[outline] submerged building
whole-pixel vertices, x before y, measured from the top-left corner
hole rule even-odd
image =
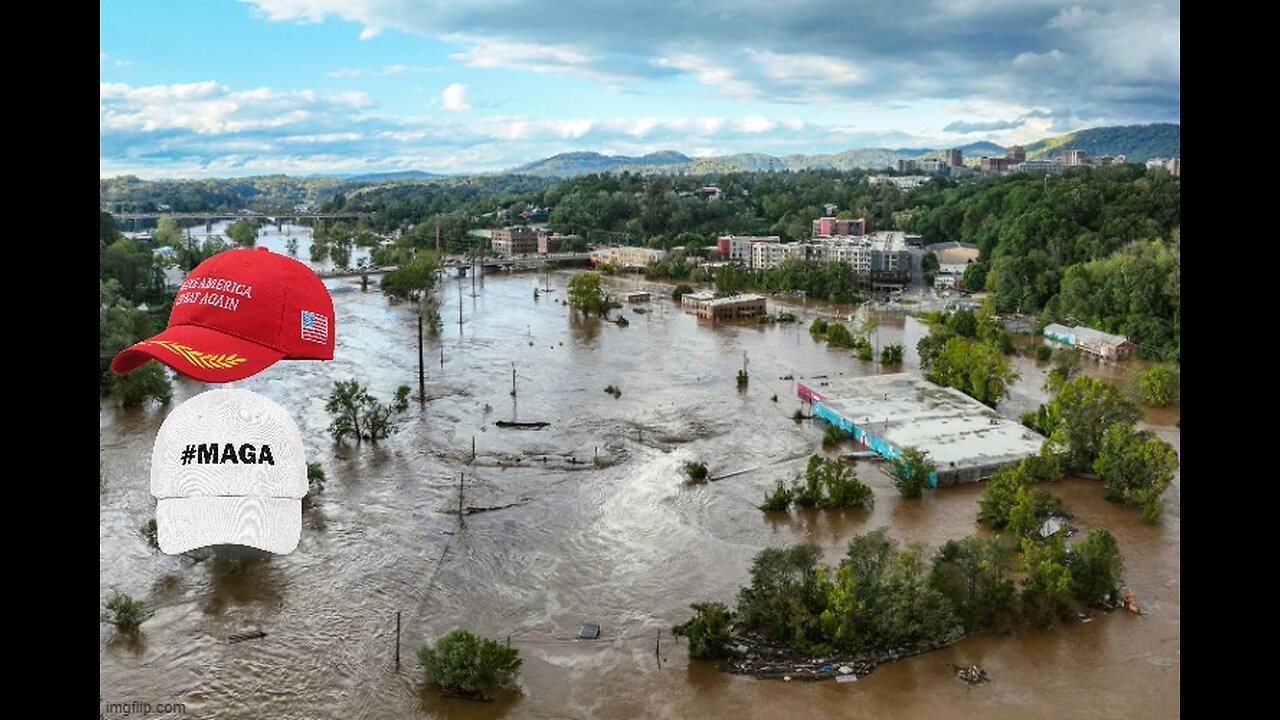
[[[937,469],[928,479],[932,488],[984,480],[996,470],[1038,453],[1045,438],[953,388],[938,386],[906,372],[838,380],[815,384],[796,381],[796,391],[800,399],[811,404],[812,414],[839,428],[883,457],[892,460],[909,446],[925,451]]]

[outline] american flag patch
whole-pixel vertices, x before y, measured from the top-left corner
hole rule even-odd
[[[328,318],[324,315],[306,310],[301,310],[301,339],[322,344],[327,343],[329,335],[329,325]]]

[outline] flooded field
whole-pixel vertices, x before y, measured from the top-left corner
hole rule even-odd
[[[337,347],[333,362],[284,361],[235,386],[263,393],[294,413],[310,453],[328,472],[327,488],[305,511],[301,543],[292,555],[201,561],[151,552],[137,531],[155,512],[147,481],[151,444],[169,407],[125,411],[101,402],[100,602],[117,590],[145,600],[155,611],[135,641],[119,638],[104,624],[100,639],[100,691],[104,702],[182,702],[194,718],[748,718],[752,717],[1169,718],[1180,714],[1180,478],[1170,487],[1161,524],[1142,524],[1136,509],[1105,503],[1099,483],[1071,478],[1049,486],[1071,509],[1081,530],[1104,525],[1114,532],[1126,557],[1125,582],[1135,589],[1146,615],[1118,613],[1046,632],[969,638],[948,649],[883,666],[855,683],[786,684],[720,674],[709,664],[689,662],[669,627],[688,618],[690,601],[732,601],[755,553],[767,546],[813,541],[837,560],[852,535],[885,526],[900,540],[933,545],[974,532],[979,485],[926,492],[923,500],[903,501],[876,463],[860,462],[856,470],[877,492],[874,511],[795,512],[786,520],[768,520],[755,506],[778,479],[792,477],[819,446],[820,428],[790,419],[799,404],[786,377],[880,373],[881,367],[814,341],[806,330],[815,312],[849,312],[812,303],[787,305],[802,318],[795,325],[709,324],[681,311],[658,284],[644,314],[623,307],[629,327],[573,317],[563,303],[568,273],[541,275],[488,275],[480,284],[448,278],[440,292],[442,327],[426,335],[427,403],[412,403],[397,435],[377,445],[335,446],[326,434],[325,399],[335,380],[358,378],[385,401],[401,383],[417,389],[416,312],[346,280],[328,281],[335,302]],[[518,691],[490,704],[443,699],[424,688],[416,648],[457,627],[511,642],[525,658]],[[1021,378],[1000,410],[1011,417],[1041,401],[1045,367],[1019,357]],[[914,345],[928,330],[912,318],[884,315],[878,341],[907,347],[906,370],[916,370]],[[993,681],[972,688],[952,677],[949,664],[981,663]],[[681,469],[690,460],[703,460],[713,476],[748,470],[717,482],[688,486]],[[1180,451],[1176,412],[1147,418]],[[183,378],[175,383],[174,405],[206,388]],[[498,429],[497,420],[547,421],[544,430]],[[608,279],[614,293],[651,287],[641,279]],[[601,624],[599,641],[572,639],[584,621]],[[507,507],[457,518],[460,475],[465,507]],[[402,615],[402,664],[394,665],[396,612]],[[734,385],[745,352],[751,378],[745,392]],[[227,637],[256,629],[267,637],[229,645]],[[535,301],[534,284],[555,289]]]

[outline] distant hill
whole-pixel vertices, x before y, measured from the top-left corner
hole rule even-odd
[[[412,170],[407,171],[376,173],[348,176],[341,176],[345,180],[351,182],[372,183],[407,180],[422,180],[448,177],[448,175]]]
[[[1147,125],[1113,126],[1087,129],[1038,141],[1026,146],[1027,156],[1031,158],[1053,157],[1069,149],[1085,150],[1087,156],[1110,155],[1124,155],[1129,162],[1141,163],[1152,157],[1180,157],[1180,124],[1152,124]]]
[[[507,173],[551,177],[565,177],[589,173],[620,172],[704,175],[731,172],[756,172],[774,170],[832,169],[837,170],[891,168],[896,160],[926,157],[942,158],[943,150],[923,148],[859,148],[832,154],[793,154],[780,157],[761,153],[742,153],[720,156],[693,158],[671,151],[653,153],[641,157],[611,156],[593,152],[564,153],[511,169]],[[1003,155],[1004,147],[983,140],[960,147],[966,158],[976,158],[985,155]]]
[[[563,177],[582,174],[610,172],[621,172],[625,169],[641,169],[645,172],[668,172],[665,168],[677,166],[690,162],[691,158],[673,150],[648,154],[640,157],[622,156],[609,156],[594,152],[578,152],[562,153],[509,170],[506,174],[518,174],[548,177]]]

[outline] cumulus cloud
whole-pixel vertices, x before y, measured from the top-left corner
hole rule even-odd
[[[1142,0],[1105,0],[1065,4],[1060,0],[876,0],[852,5],[845,0],[807,0],[798,4],[708,0],[690,4],[653,5],[625,0],[602,0],[588,4],[525,0],[245,0],[268,20],[308,23],[334,18],[358,25],[438,38],[461,46],[454,58],[471,65],[594,78],[613,90],[674,76],[689,78],[718,96],[781,102],[834,102],[863,107],[969,96],[990,99],[1009,94],[1053,109],[1059,116],[1128,117],[1133,120],[1176,119],[1179,113],[1180,61],[1180,5]]]
[[[942,129],[946,132],[952,132],[966,134],[980,132],[987,132],[1017,128],[1024,123],[1020,120],[995,120],[991,121],[954,121],[948,124]]]
[[[444,109],[450,111],[464,111],[470,109],[466,96],[468,87],[463,84],[454,82],[445,87],[441,94],[441,102]]]
[[[364,172],[416,169],[444,172],[499,171],[558,152],[586,149],[633,154],[662,150],[736,152],[811,152],[822,145],[835,149],[908,138],[904,135],[885,135],[848,125],[829,125],[761,114],[739,116],[537,117],[518,115],[389,117],[381,114],[362,93],[327,94],[310,90],[282,91],[268,87],[237,89],[212,81],[144,86],[115,83],[100,83],[100,172],[106,175],[127,172],[147,177],[183,175],[192,177],[268,173]]]

